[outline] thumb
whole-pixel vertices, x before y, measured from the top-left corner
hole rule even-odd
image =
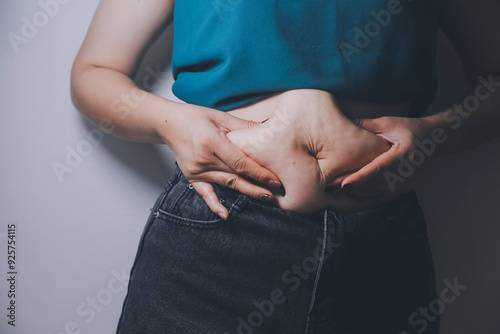
[[[341,187],[343,187],[348,184],[356,183],[375,175],[386,169],[393,163],[396,161],[398,154],[397,146],[395,144],[387,151],[378,156],[373,160],[369,163],[356,172],[346,177],[342,182]]]
[[[355,124],[364,129],[373,133],[379,133],[381,132],[380,119],[378,118],[376,119],[355,119],[354,122]]]
[[[248,129],[256,126],[261,124],[261,122],[258,122],[250,120],[239,118],[230,114],[225,113],[224,120],[222,123],[225,127],[227,127],[230,131]]]

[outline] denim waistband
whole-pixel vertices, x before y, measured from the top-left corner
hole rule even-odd
[[[347,219],[356,217],[358,219],[366,218],[391,220],[402,215],[413,215],[418,213],[421,209],[415,191],[410,191],[410,192],[402,194],[389,202],[373,208],[351,212],[336,212],[333,210],[324,209],[323,213],[331,214],[341,218]]]
[[[333,216],[337,218],[349,221],[356,220],[358,221],[367,219],[368,220],[386,220],[390,221],[397,217],[406,216],[415,216],[422,210],[417,198],[416,192],[414,190],[400,195],[391,201],[373,208],[350,212],[340,212],[329,209],[324,209],[310,215],[311,218],[320,217],[322,220],[325,216]],[[176,161],[175,163],[176,167],[173,175],[169,181],[167,186],[180,181],[180,179],[185,179],[181,170]],[[185,183],[189,183],[187,179]]]

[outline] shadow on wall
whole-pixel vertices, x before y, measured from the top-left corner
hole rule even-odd
[[[477,148],[429,161],[417,190],[427,221],[435,265],[438,300],[432,305],[424,305],[430,310],[426,321],[432,321],[438,313],[441,317],[441,334],[498,333],[500,326],[498,315],[500,311],[498,280],[500,282],[500,248],[497,243],[500,236],[500,214],[497,207],[500,199],[500,179],[497,175],[500,164],[500,137]],[[451,45],[441,33],[438,53],[439,85],[438,97],[429,110],[433,113],[450,107],[463,96],[466,86],[465,78],[460,61]],[[446,280],[460,287],[452,297],[446,294]],[[422,329],[426,323],[418,314],[419,325],[414,330]]]
[[[104,147],[110,155],[119,161],[121,165],[129,168],[155,186],[163,186],[174,172],[175,166],[173,162],[175,158],[173,154],[168,147],[146,143],[142,143],[124,140],[113,135],[103,132],[102,147]],[[140,64],[137,69],[133,79],[137,86],[146,91],[154,93],[158,88],[163,80],[167,78],[167,74],[171,67],[171,63],[173,44],[173,29],[171,26],[157,38],[150,46],[144,55]],[[133,98],[122,98],[113,105],[117,112],[125,113],[130,104],[134,103]],[[87,131],[91,131],[97,127],[83,116],[81,118],[82,124]]]

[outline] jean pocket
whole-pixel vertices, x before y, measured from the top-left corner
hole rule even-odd
[[[155,217],[167,222],[171,222],[188,226],[203,228],[214,228],[222,225],[225,221],[216,214],[212,212],[204,200],[196,191],[181,172],[180,174],[179,181],[173,185],[159,205],[155,213]],[[242,209],[248,198],[244,195],[234,190],[216,184],[212,184],[220,202],[229,210],[229,219]]]

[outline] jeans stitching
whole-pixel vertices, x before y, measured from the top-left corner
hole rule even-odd
[[[314,305],[318,286],[324,260],[326,247],[327,237],[327,233],[328,211],[324,210],[323,233],[323,237],[321,253],[318,266],[317,272],[314,283],[312,293],[311,300],[307,316],[306,323],[305,334],[308,334],[311,315]]]

